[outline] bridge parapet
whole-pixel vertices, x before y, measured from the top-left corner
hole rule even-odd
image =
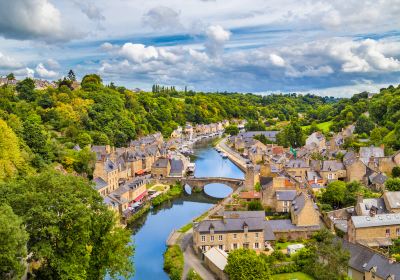
[[[241,186],[243,185],[244,181],[243,179],[230,178],[222,177],[199,177],[195,178],[188,178],[182,179],[182,183],[188,185],[192,188],[200,189],[204,189],[205,186],[210,184],[217,183],[223,184],[228,186],[235,190]]]

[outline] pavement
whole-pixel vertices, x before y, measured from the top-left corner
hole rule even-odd
[[[190,269],[193,268],[198,274],[202,279],[212,280],[216,280],[217,278],[207,269],[198,255],[196,255],[194,251],[192,246],[193,242],[192,237],[193,230],[191,229],[184,235],[181,241],[181,246],[184,256],[184,266],[183,279],[186,279],[186,277]]]
[[[232,149],[226,144],[227,138],[222,139],[220,142],[217,146],[224,152],[227,154],[231,161],[232,161],[238,165],[242,170],[246,170],[247,163],[245,162],[248,161],[244,158],[238,153]]]

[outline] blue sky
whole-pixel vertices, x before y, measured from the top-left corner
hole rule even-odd
[[[274,0],[228,0],[148,0],[144,1],[128,0],[0,0],[0,76],[13,71],[19,78],[27,76],[52,80],[60,78],[73,68],[79,78],[88,73],[99,73],[105,81],[133,88],[149,89],[153,83],[157,83],[206,91],[229,91],[263,93],[276,92],[310,92],[322,95],[347,96],[364,90],[375,91],[384,86],[400,83],[400,20],[400,0],[361,1],[357,0],[318,1]]]

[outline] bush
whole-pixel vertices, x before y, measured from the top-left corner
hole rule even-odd
[[[175,280],[181,280],[183,274],[184,264],[184,259],[183,254],[180,247],[178,245],[174,245],[170,247],[169,246],[166,252],[164,254],[164,269],[169,275],[170,279]]]
[[[186,280],[203,280],[197,273],[194,269],[190,269],[188,274]]]
[[[292,273],[300,271],[300,267],[295,263],[288,263],[286,264],[279,264],[271,267],[271,272],[273,275],[276,274],[288,273]]]
[[[248,210],[251,211],[256,211],[263,210],[263,207],[260,201],[252,201],[248,203]]]
[[[171,188],[165,193],[158,196],[152,200],[152,204],[153,206],[157,206],[161,204],[166,201],[170,200],[173,198],[181,195],[183,191],[183,188],[179,183],[177,184],[169,187]]]

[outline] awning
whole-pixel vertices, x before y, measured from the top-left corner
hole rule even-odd
[[[143,197],[147,195],[147,190],[145,191],[133,200],[136,201],[134,202],[140,201]]]
[[[145,170],[141,169],[140,171],[139,169],[136,173],[137,175],[141,175],[145,173]]]

